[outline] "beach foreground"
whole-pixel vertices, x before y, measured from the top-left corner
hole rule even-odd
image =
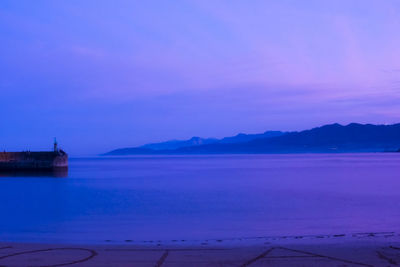
[[[388,232],[380,233],[360,233],[348,235],[343,234],[320,236],[260,237],[247,239],[243,238],[224,240],[182,241],[174,240],[169,242],[143,241],[137,242],[128,240],[123,244],[116,244],[98,245],[36,244],[0,242],[0,266],[143,266],[397,266],[400,262],[400,233]]]

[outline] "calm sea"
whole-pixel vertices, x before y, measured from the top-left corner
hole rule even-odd
[[[257,155],[175,156],[145,156],[125,158],[82,158],[70,159],[70,170],[67,178],[41,177],[0,177],[0,241],[7,241],[103,243],[107,241],[120,242],[127,240],[185,240],[307,234],[337,234],[361,232],[397,231],[400,224],[400,154],[357,154]]]

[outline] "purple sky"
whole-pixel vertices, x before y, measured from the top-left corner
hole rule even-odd
[[[0,150],[50,149],[53,137],[57,136],[62,146],[73,155],[95,154],[117,148],[170,139],[184,139],[192,136],[215,137],[234,135],[240,132],[255,133],[267,130],[300,130],[333,122],[388,123],[400,122],[400,0],[313,0],[237,1],[233,0],[149,1],[70,0],[66,1],[27,1],[1,0],[0,5]]]

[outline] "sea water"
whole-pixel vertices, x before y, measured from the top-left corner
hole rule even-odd
[[[68,178],[31,175],[20,177],[0,177],[0,241],[86,243],[140,241],[197,240],[269,236],[339,234],[363,232],[397,231],[400,224],[400,153],[378,153],[374,154],[299,154],[277,155],[211,155],[189,156],[146,156],[103,158],[71,158]]]

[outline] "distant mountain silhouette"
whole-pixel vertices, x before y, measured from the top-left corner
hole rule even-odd
[[[267,131],[261,134],[245,134],[241,133],[235,136],[231,137],[226,137],[222,139],[218,140],[217,144],[218,143],[238,143],[247,142],[255,139],[266,138],[276,137],[281,136],[285,134],[285,132],[277,131]]]
[[[144,153],[134,148],[110,151],[107,155],[151,154],[213,154],[236,153],[326,153],[353,152],[372,152],[397,151],[400,147],[400,124],[386,125],[379,125],[351,123],[345,126],[338,124],[331,124],[299,132],[291,132],[276,136],[266,138],[261,136],[244,142],[240,141],[227,143],[222,142],[225,138],[219,142],[201,145],[180,147],[175,149],[157,150],[151,150]]]
[[[220,143],[227,144],[247,142],[259,138],[268,138],[280,136],[284,134],[284,132],[276,131],[267,131],[261,134],[245,134],[241,133],[235,136],[222,138],[223,139],[209,138],[193,137],[188,140],[173,140],[164,142],[147,144],[142,146],[129,148],[123,148],[114,150],[105,154],[106,155],[118,155],[141,154],[152,154],[164,151],[175,150],[186,147],[191,147],[212,144]]]
[[[173,140],[164,142],[147,144],[139,147],[140,148],[150,149],[155,150],[167,150],[181,148],[181,147],[194,146],[208,144],[216,143],[220,140],[213,138],[207,138],[207,139],[199,137],[192,137],[191,139],[187,140]]]

